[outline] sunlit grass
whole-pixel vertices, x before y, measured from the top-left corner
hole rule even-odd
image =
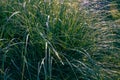
[[[21,80],[78,80],[101,80],[108,79],[110,80],[118,78],[120,73],[117,68],[109,68],[109,64],[113,64],[113,66],[115,61],[116,66],[119,66],[119,59],[116,59],[117,56],[119,56],[119,45],[117,45],[119,42],[119,34],[115,28],[112,28],[119,25],[115,25],[114,21],[104,21],[107,12],[105,10],[104,16],[99,14],[102,12],[95,13],[86,8],[82,6],[76,1],[72,2],[67,1],[59,3],[57,0],[49,2],[45,2],[44,0],[27,0],[29,1],[22,0],[10,1],[6,0],[4,1],[0,1],[0,19],[1,17],[0,26],[0,79],[7,80],[7,79],[12,80],[20,79]],[[115,27],[118,29],[120,27]],[[111,74],[114,73],[114,75]]]

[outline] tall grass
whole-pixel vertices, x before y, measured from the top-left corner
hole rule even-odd
[[[103,64],[107,61],[106,58],[110,58],[114,55],[118,55],[117,50],[112,47],[117,46],[110,40],[115,41],[120,39],[115,39],[113,35],[115,29],[111,26],[116,23],[109,21],[104,21],[105,25],[103,22],[104,16],[100,15],[98,16],[99,13],[94,13],[84,8],[76,1],[72,2],[66,1],[61,3],[56,0],[50,2],[46,2],[43,0],[35,0],[37,1],[31,0],[6,0],[4,1],[0,1],[0,43],[0,79],[5,80],[71,80],[101,80],[108,79],[112,80],[113,78],[117,79],[119,74],[118,69],[114,70],[106,67],[107,66]],[[115,62],[119,64],[119,59]],[[111,54],[109,56],[105,54]],[[119,47],[116,48],[119,50]],[[113,53],[116,51],[116,54]],[[114,61],[112,62],[116,61],[112,58]],[[114,75],[111,74],[114,73]],[[101,19],[102,16],[102,21]],[[111,44],[106,44],[109,43]]]
[[[95,44],[96,48],[95,52],[92,53],[92,58],[94,58],[98,64],[99,65],[103,68],[101,69],[104,74],[101,75],[105,77],[102,79],[107,79],[114,80],[119,79],[119,77],[120,71],[118,70],[120,65],[119,64],[119,59],[118,57],[120,56],[119,53],[119,37],[118,39],[119,33],[118,34],[119,30],[119,18],[120,19],[118,16],[115,20],[115,14],[120,14],[118,13],[112,13],[112,10],[117,10],[117,7],[116,9],[115,6],[117,6],[117,4],[112,2],[113,1],[110,1],[106,2],[110,4],[105,5],[103,4],[104,2],[103,3],[104,0],[101,2],[102,4],[102,6],[100,6],[100,9],[96,9],[95,7],[92,8],[92,12],[89,8],[89,10],[94,17],[95,18],[89,17],[93,19],[91,22],[95,22],[90,24],[92,25],[89,25],[95,30],[94,33],[96,37],[96,39],[95,37],[96,42]],[[94,4],[98,4],[96,3],[92,3],[92,7]],[[118,23],[116,23],[117,21]],[[114,7],[113,6],[114,4]],[[119,10],[119,7],[118,9]]]

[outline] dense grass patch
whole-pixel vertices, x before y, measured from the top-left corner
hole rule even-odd
[[[23,0],[6,0],[4,1],[0,1],[0,58],[0,79],[5,80],[71,80],[103,80],[110,79],[108,80],[118,79],[120,73],[118,69],[120,65],[119,62],[120,60],[115,58],[119,58],[119,32],[119,25],[113,21],[104,21],[106,14],[100,16],[99,13],[95,13],[90,11],[83,7],[77,2],[71,2],[67,1],[63,3],[58,2],[57,0],[49,2],[45,2],[42,0],[27,0],[29,1]],[[117,26],[117,28],[113,28],[113,24]],[[115,62],[115,67],[114,65]]]

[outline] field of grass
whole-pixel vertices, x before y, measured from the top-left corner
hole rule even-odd
[[[109,14],[111,17],[115,13],[111,13],[111,11],[101,10],[96,11],[91,8],[88,9],[79,2],[75,1],[70,1],[60,2],[57,0],[51,0],[51,2],[45,2],[45,0],[0,0],[0,80],[119,80],[120,78],[120,30],[120,18],[114,19],[109,18]]]

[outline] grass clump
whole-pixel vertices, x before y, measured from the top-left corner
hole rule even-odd
[[[1,17],[0,26],[0,78],[4,80],[17,80],[15,79],[24,80],[70,80],[68,79],[75,80],[96,80],[109,79],[113,78],[106,73],[102,75],[105,71],[107,69],[101,67],[100,63],[100,59],[98,62],[94,54],[102,53],[98,56],[100,56],[105,52],[100,52],[102,51],[109,50],[105,48],[105,50],[101,47],[99,47],[100,42],[101,44],[103,43],[101,39],[99,41],[99,38],[106,32],[101,33],[102,29],[95,26],[98,22],[100,18],[91,15],[94,15],[91,13],[88,15],[88,12],[86,12],[86,9],[81,9],[78,2],[72,2],[66,1],[62,3],[58,2],[57,0],[49,2],[45,2],[44,0],[27,0],[29,1],[23,0],[9,0],[11,1],[6,0],[4,1],[0,1],[0,19]],[[107,40],[106,35],[103,39]],[[99,22],[100,26],[102,26],[101,22],[100,24]],[[105,47],[105,44],[101,45]],[[89,19],[89,16],[90,15],[91,17]],[[117,76],[117,74],[114,75]],[[114,49],[110,50],[111,51]]]

